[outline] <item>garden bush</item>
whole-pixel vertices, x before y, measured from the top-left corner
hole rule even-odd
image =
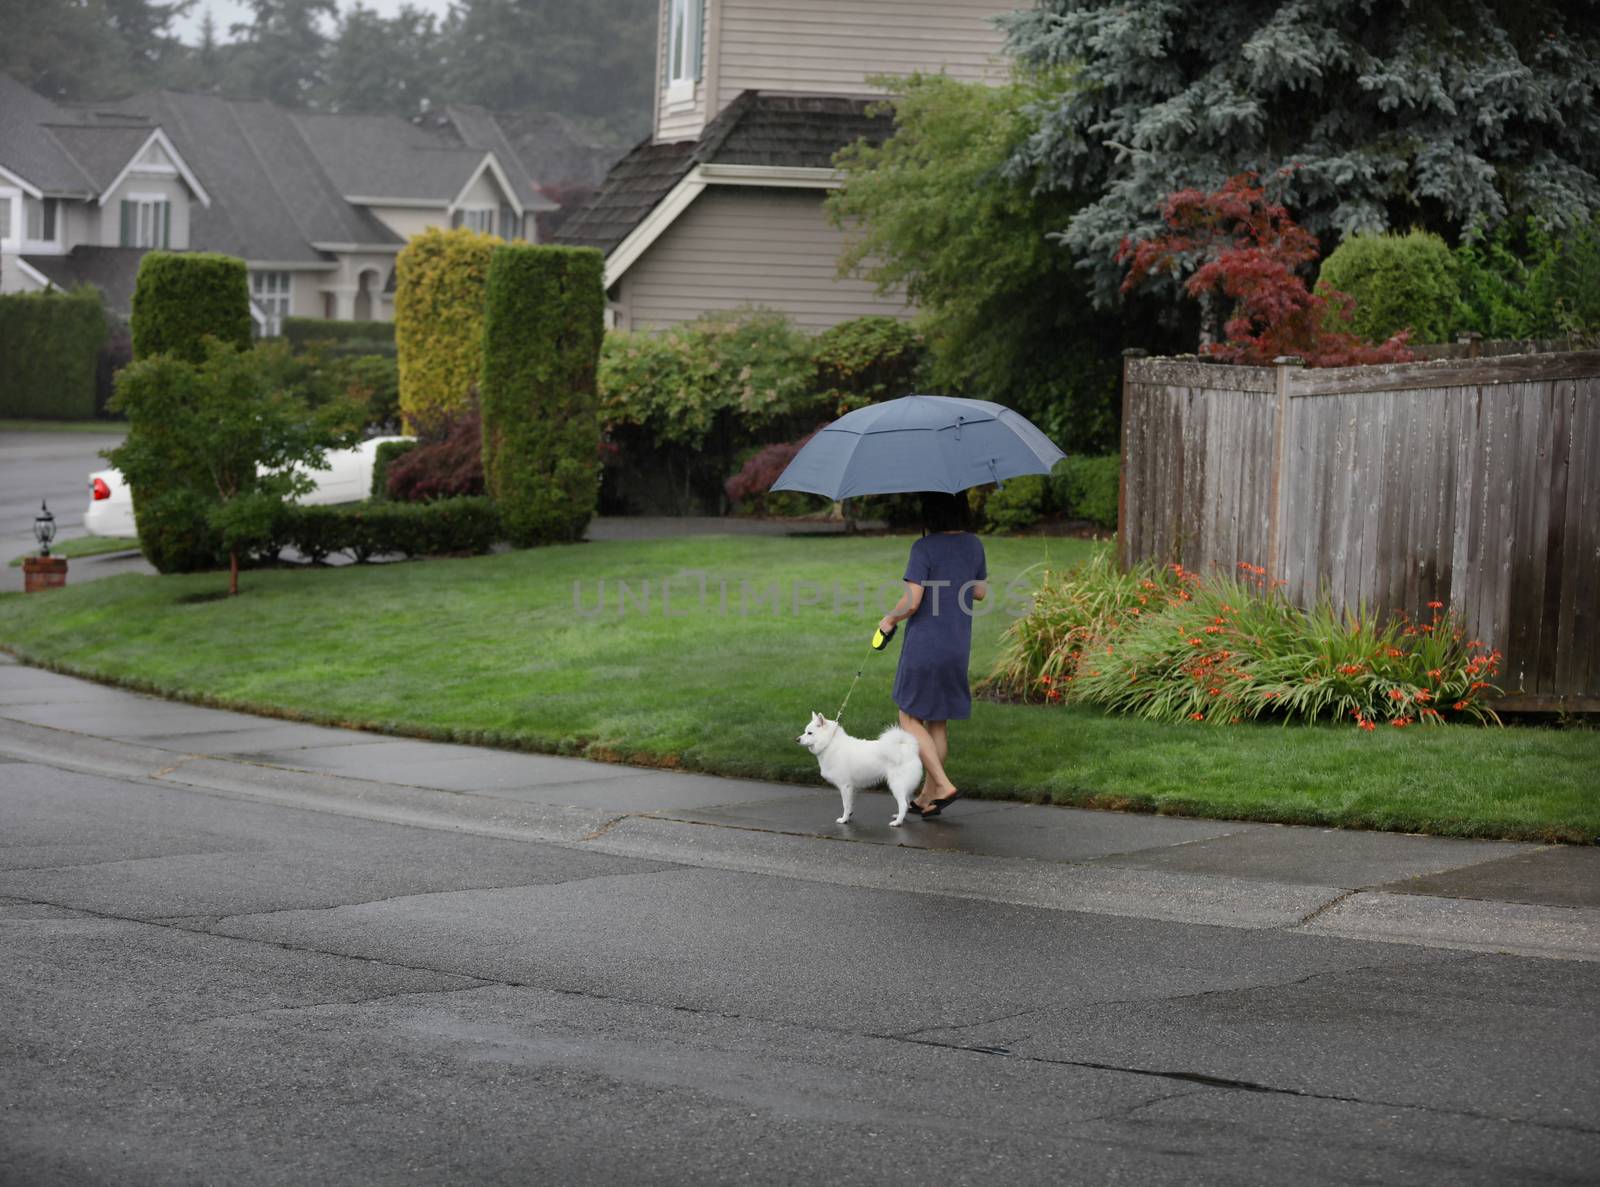
[[[811,357],[816,370],[816,388],[827,402],[829,416],[841,416],[858,407],[911,394],[926,358],[922,337],[909,324],[887,316],[871,315],[842,322],[824,331],[813,340]]]
[[[1051,475],[1052,500],[1055,506],[1068,517],[1090,521],[1100,527],[1115,529],[1118,524],[1118,515],[1121,459],[1118,454],[1102,456],[1070,456],[1057,463]]]
[[[1440,236],[1414,229],[1406,234],[1359,234],[1346,239],[1322,263],[1318,279],[1319,288],[1331,288],[1353,299],[1353,308],[1333,314],[1334,325],[1372,343],[1379,343],[1402,331],[1410,330],[1412,342],[1434,343],[1447,341],[1458,318],[1459,290],[1453,255]]]
[[[1542,339],[1566,335],[1581,337],[1600,333],[1600,218],[1555,236],[1528,220],[1512,220],[1502,224],[1492,235],[1472,239],[1457,248],[1454,256],[1460,291],[1456,330],[1475,331],[1490,340]]]
[[[97,365],[107,334],[100,294],[91,287],[68,294],[53,292],[0,295],[0,418],[89,419],[97,414]]]
[[[412,238],[398,256],[394,332],[399,366],[400,408],[407,425],[422,430],[444,415],[463,408],[470,399],[480,374],[485,285],[491,253],[502,241],[497,237],[463,228],[448,230],[430,230]]]
[[[390,499],[406,503],[461,496],[479,496],[485,494],[482,423],[476,402],[463,409],[444,417],[418,439],[414,447],[391,459],[388,465],[385,490]]]
[[[1045,475],[1023,475],[1008,480],[1003,484],[988,492],[982,502],[985,530],[991,532],[1013,532],[1033,526],[1046,514],[1049,491]]]
[[[519,244],[494,249],[486,285],[480,393],[485,486],[498,507],[506,540],[519,547],[580,539],[596,508],[599,434],[597,414],[596,376],[604,328],[603,255],[596,249]]]
[[[302,317],[288,317],[283,320],[282,333],[297,353],[303,352],[315,344],[331,355],[383,355],[393,358],[396,353],[394,322],[374,321],[350,321]]]
[[[389,498],[388,487],[389,468],[393,462],[418,447],[418,442],[414,440],[382,442],[375,451],[373,472],[370,498],[380,501]]]
[[[157,354],[172,354],[194,364],[205,358],[203,339],[208,335],[242,350],[251,346],[253,328],[246,266],[243,260],[214,253],[149,251],[142,257],[132,297],[131,327],[135,357],[142,359]]]
[[[1380,622],[1375,615],[1340,613],[1324,601],[1307,612],[1292,606],[1262,568],[1241,563],[1237,574],[1203,577],[1180,566],[1142,566],[1123,573],[1103,551],[1090,562],[1065,576],[1046,572],[1029,613],[1012,624],[987,685],[1005,695],[1032,701],[1088,704],[1158,720],[1227,723],[1259,718],[1346,721],[1364,730],[1439,723],[1445,720],[1498,721],[1485,700],[1499,691],[1490,682],[1499,669],[1500,654],[1478,640],[1467,640],[1455,616],[1435,601],[1415,623],[1402,613]]]
[[[463,555],[487,552],[500,537],[499,517],[493,504],[483,497],[456,497],[421,503],[382,502],[335,506],[284,504],[277,517],[268,551],[274,554],[288,546],[317,564],[340,552],[361,563],[375,556],[403,555],[407,557]]]
[[[705,316],[658,334],[608,332],[602,347],[599,377],[600,414],[609,454],[606,477],[609,508],[634,513],[699,513],[720,511],[725,497],[724,484],[750,447],[793,440],[831,418],[825,401],[816,395],[811,340],[781,314],[769,310],[745,309]]]
[[[752,450],[736,474],[725,482],[725,492],[729,500],[739,511],[760,516],[789,516],[805,514],[825,507],[828,502],[824,497],[795,491],[771,492],[771,486],[814,433],[795,441],[770,444]]]
[[[399,428],[399,378],[397,362],[392,356],[366,354],[317,361],[326,370],[334,396],[353,402],[361,408],[366,426],[376,429],[390,430]]]

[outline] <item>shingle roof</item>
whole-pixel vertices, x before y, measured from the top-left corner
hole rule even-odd
[[[501,163],[524,208],[540,211],[555,209],[556,204],[540,193],[523,160],[509,142],[495,115],[485,108],[474,106],[448,106],[445,112],[458,133],[467,144],[486,151],[492,151]]]
[[[328,115],[299,113],[293,119],[340,194],[348,196],[402,198],[443,203],[455,199],[484,159],[484,151],[392,115]]]
[[[141,258],[146,249],[134,248],[79,246],[64,255],[30,255],[22,258],[59,288],[69,291],[85,284],[92,284],[101,290],[107,309],[126,315],[131,310],[131,299]]]
[[[190,247],[226,253],[257,261],[292,263],[326,261],[312,243],[399,244],[402,239],[363,209],[346,202],[288,111],[266,102],[177,92],[157,92],[123,101],[115,110],[137,112],[164,127],[213,200],[209,208],[191,205]]]
[[[40,125],[58,121],[60,113],[56,105],[8,76],[0,73],[0,165],[45,193],[84,196],[94,192],[92,181],[54,137],[39,134]]]
[[[115,125],[91,126],[76,124],[46,124],[45,132],[65,150],[91,182],[97,195],[108,189],[131,159],[155,131],[152,125],[142,121]]]
[[[733,100],[705,128],[698,140],[669,143],[642,142],[614,167],[591,202],[561,225],[556,240],[570,245],[597,247],[609,254],[697,164],[726,164],[826,168],[839,149],[861,138],[879,144],[893,132],[892,114],[867,115],[868,108],[883,101],[881,97],[812,95],[746,90]]]
[[[598,187],[626,150],[594,141],[562,115],[548,112],[497,112],[494,118],[517,158],[522,162],[536,185]]]

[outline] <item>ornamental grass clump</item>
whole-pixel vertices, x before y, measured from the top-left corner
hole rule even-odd
[[[1141,567],[1123,574],[1104,553],[1065,577],[1046,572],[1031,612],[1013,625],[988,685],[1002,694],[1029,701],[1085,704],[1157,720],[1226,723],[1266,718],[1287,722],[1346,721],[1365,731],[1458,720],[1499,723],[1485,699],[1499,692],[1490,681],[1499,671],[1500,653],[1466,634],[1442,603],[1430,601],[1426,620],[1339,611],[1325,599],[1307,611],[1292,605],[1262,568],[1243,562],[1235,574],[1200,575],[1179,565]]]

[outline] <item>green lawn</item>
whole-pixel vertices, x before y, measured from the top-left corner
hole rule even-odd
[[[31,661],[208,703],[425,736],[816,784],[815,761],[792,742],[812,708],[833,715],[858,666],[865,667],[845,720],[855,733],[875,732],[894,719],[889,694],[896,655],[867,647],[877,607],[834,606],[833,583],[848,597],[861,583],[898,580],[909,537],[776,539],[719,536],[567,546],[482,558],[306,571],[246,572],[240,598],[216,600],[226,576],[119,577],[43,595],[0,597],[0,644]],[[1442,727],[1367,734],[1350,727],[1162,725],[1081,710],[979,702],[970,722],[953,725],[952,777],[974,795],[1212,816],[1475,835],[1591,841],[1600,833],[1600,730]],[[1041,562],[1073,564],[1092,546],[1081,541],[990,539],[990,572],[997,586]],[[973,670],[986,672],[1004,625],[1002,611],[977,623]],[[741,615],[741,580],[756,594],[778,581],[784,605]],[[695,577],[677,577],[670,606],[661,604],[661,579],[692,568],[710,574],[703,607]],[[618,579],[632,592],[627,615],[618,615]],[[821,604],[792,608],[813,593],[803,582],[818,583]],[[652,583],[648,614],[637,603],[646,580]],[[595,614],[600,579],[606,582],[605,613]]]
[[[73,558],[88,557],[139,549],[138,538],[95,536],[83,536],[57,540],[51,544],[51,555]],[[25,557],[35,555],[34,550],[13,558],[9,563],[9,567],[20,567]]]

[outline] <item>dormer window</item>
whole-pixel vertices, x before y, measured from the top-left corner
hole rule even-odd
[[[669,0],[667,52],[668,100],[672,102],[693,100],[695,81],[699,78],[702,28],[702,0]]]
[[[166,248],[171,246],[171,201],[164,195],[151,195],[132,194],[120,203],[120,245],[126,247],[153,248]]]

